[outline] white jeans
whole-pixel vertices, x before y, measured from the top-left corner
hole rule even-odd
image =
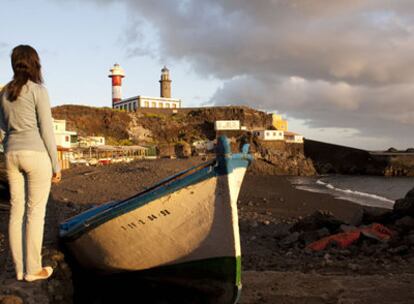
[[[15,265],[16,273],[36,274],[42,269],[41,252],[43,240],[44,222],[47,201],[50,193],[52,172],[51,161],[47,152],[27,151],[11,151],[6,154],[6,166],[10,188],[11,204],[11,208],[9,226],[9,238],[12,257]]]

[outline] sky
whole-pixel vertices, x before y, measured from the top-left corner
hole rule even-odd
[[[5,84],[11,79],[10,52],[17,44],[29,44],[37,49],[41,58],[45,83],[51,97],[52,105],[79,104],[102,107],[111,105],[111,88],[108,73],[114,63],[119,63],[125,70],[123,98],[139,95],[159,96],[160,69],[165,65],[170,69],[172,81],[172,97],[182,99],[183,106],[242,105],[280,114],[289,121],[289,129],[301,133],[307,138],[371,150],[380,150],[392,147],[403,149],[414,147],[414,2],[409,0],[255,0],[117,0],[72,0],[8,1],[0,0],[0,84]]]

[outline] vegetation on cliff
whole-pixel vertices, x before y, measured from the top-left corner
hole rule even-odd
[[[88,135],[105,136],[109,144],[155,144],[158,148],[160,156],[169,156],[173,155],[184,156],[191,154],[191,144],[200,140],[214,140],[216,136],[213,123],[217,120],[237,120],[249,130],[256,129],[270,128],[273,121],[270,114],[250,108],[241,106],[194,108],[189,108],[176,110],[170,109],[139,109],[135,112],[129,112],[114,110],[107,108],[97,108],[70,105],[52,108],[54,118],[67,120],[67,130],[75,131],[82,136]],[[294,144],[262,142],[253,138],[250,133],[236,131],[226,134],[232,136],[236,143],[242,141],[248,141],[251,145],[251,150],[255,155],[258,162],[255,166],[257,172],[262,174],[295,175],[314,175],[316,172],[310,160],[305,158],[303,151],[303,145]]]

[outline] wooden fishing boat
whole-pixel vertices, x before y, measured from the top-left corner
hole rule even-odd
[[[178,281],[194,284],[202,284],[222,290],[219,303],[233,303],[237,301],[241,286],[241,256],[237,206],[238,194],[247,168],[251,160],[248,150],[248,145],[243,146],[241,153],[232,154],[227,138],[219,137],[216,159],[189,169],[164,180],[152,187],[134,196],[122,201],[108,203],[89,210],[72,218],[60,225],[60,236],[77,261],[84,267],[105,273],[138,272],[151,276],[155,274],[165,280]]]

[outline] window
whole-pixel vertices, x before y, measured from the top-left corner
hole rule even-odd
[[[149,101],[145,101],[145,107],[148,108],[149,108]]]
[[[137,102],[134,102],[133,105],[133,110],[136,111],[137,107]]]
[[[65,142],[69,142],[69,136],[65,136]]]
[[[163,108],[163,103],[161,102],[159,102],[159,108]]]
[[[170,104],[168,103],[166,103],[165,106],[166,108],[170,108]]]
[[[128,106],[128,110],[131,111],[132,111],[132,103],[129,103]]]
[[[173,103],[172,106],[172,108],[176,108],[177,107],[175,103]]]
[[[158,106],[156,106],[156,102],[152,102],[151,104],[153,105],[150,107],[155,108]]]

